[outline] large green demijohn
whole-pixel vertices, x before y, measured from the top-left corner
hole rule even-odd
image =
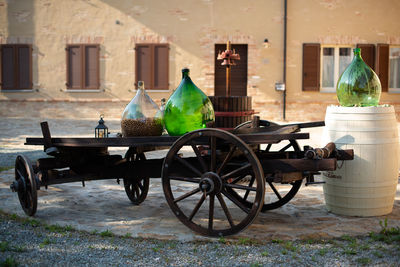
[[[182,71],[182,80],[178,87],[168,100],[165,107],[164,118],[165,127],[169,135],[174,136],[179,136],[194,130],[205,128],[214,122],[215,118],[213,106],[211,102],[207,96],[194,84],[189,76],[189,69],[185,68]]]
[[[361,48],[354,48],[354,57],[350,65],[345,70],[339,78],[336,89],[338,100],[341,106],[349,107],[360,106],[358,107],[373,106],[378,106],[381,93],[381,84],[379,79],[375,72],[364,62],[361,56]]]

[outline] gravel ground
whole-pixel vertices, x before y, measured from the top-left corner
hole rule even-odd
[[[121,266],[125,265],[146,266],[301,266],[399,266],[400,258],[400,228],[386,228],[386,234],[371,234],[367,237],[354,238],[346,236],[338,239],[324,240],[304,240],[292,242],[277,240],[262,244],[249,239],[232,240],[221,238],[211,242],[190,242],[166,241],[132,238],[128,236],[116,236],[109,231],[88,233],[83,231],[77,231],[68,226],[46,225],[37,220],[21,218],[15,215],[8,215],[1,212],[0,217],[0,266],[66,266]]]

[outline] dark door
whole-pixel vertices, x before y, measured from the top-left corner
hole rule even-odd
[[[248,44],[232,44],[232,48],[239,54],[241,59],[237,61],[235,61],[236,65],[231,66],[231,96],[247,96],[247,78]],[[226,92],[226,66],[221,66],[222,60],[217,60],[217,56],[219,52],[226,50],[226,44],[215,44],[215,64],[214,95],[217,96],[225,96]]]

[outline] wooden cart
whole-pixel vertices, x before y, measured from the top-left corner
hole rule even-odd
[[[115,179],[122,180],[128,197],[132,203],[137,205],[144,201],[149,189],[150,178],[161,177],[165,197],[172,211],[179,220],[193,231],[208,236],[224,236],[234,234],[244,229],[252,223],[259,213],[278,208],[290,201],[298,191],[304,178],[309,183],[314,183],[313,175],[321,171],[331,171],[336,169],[338,160],[349,160],[353,158],[353,150],[337,150],[332,143],[321,149],[306,147],[302,150],[296,141],[300,139],[309,139],[309,133],[299,133],[300,128],[322,126],[325,122],[317,122],[286,125],[279,125],[266,121],[261,121],[257,119],[240,125],[232,132],[211,128],[197,130],[180,137],[163,136],[153,137],[109,138],[51,138],[47,122],[41,123],[44,138],[27,138],[25,145],[41,145],[50,157],[38,159],[34,165],[23,155],[17,155],[15,166],[15,180],[10,186],[13,191],[17,192],[22,208],[27,215],[33,216],[37,209],[37,190],[50,185],[81,181],[83,185],[88,180]],[[146,159],[145,151],[169,148],[165,157],[154,159]],[[108,154],[108,147],[128,147],[125,157]]]

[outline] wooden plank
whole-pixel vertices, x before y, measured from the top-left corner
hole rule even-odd
[[[71,147],[108,147],[149,146],[149,145],[156,146],[171,146],[180,136],[154,136],[152,137],[137,137],[115,138],[51,138],[52,144],[56,147],[60,147],[64,146]],[[242,134],[236,135],[248,144],[261,144],[276,143],[281,140],[300,139],[309,139],[309,133],[278,134],[262,133],[256,133],[254,134]],[[26,140],[25,145],[44,145],[44,138],[28,138]],[[206,140],[199,139],[199,144],[206,143]]]
[[[337,158],[329,158],[327,159],[312,160],[306,159],[260,159],[260,162],[263,168],[265,174],[272,173],[270,174],[277,173],[284,173],[300,171],[330,171],[336,170],[337,166]]]

